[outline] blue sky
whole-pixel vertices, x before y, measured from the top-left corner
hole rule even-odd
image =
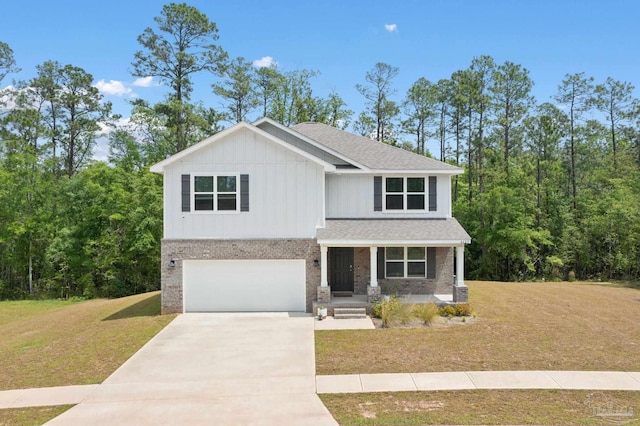
[[[221,46],[233,57],[242,56],[251,61],[271,56],[282,70],[308,68],[322,72],[313,83],[315,95],[324,96],[335,89],[357,114],[364,108],[364,101],[354,88],[355,84],[364,82],[364,75],[377,62],[385,62],[398,67],[400,71],[394,85],[398,92],[395,100],[400,101],[411,84],[421,76],[434,82],[470,65],[471,58],[484,54],[491,55],[499,64],[507,60],[526,66],[535,84],[533,91],[539,103],[549,100],[566,73],[584,72],[601,82],[609,77],[638,84],[640,33],[638,23],[640,4],[637,0],[601,1],[586,0],[526,1],[487,0],[419,1],[334,0],[316,1],[189,1],[218,25]],[[153,101],[161,100],[167,89],[153,84],[148,87],[135,86],[130,71],[134,52],[140,48],[135,38],[159,15],[164,2],[139,0],[101,2],[61,0],[33,1],[5,1],[0,8],[0,39],[11,46],[22,72],[8,77],[2,84],[10,84],[11,78],[28,79],[35,75],[35,66],[49,59],[82,67],[94,76],[96,83],[102,80],[105,99],[113,101],[115,111],[127,117],[129,112],[127,101],[136,96]],[[196,81],[195,99],[215,108],[222,106],[211,92],[210,85],[216,78],[202,74]]]

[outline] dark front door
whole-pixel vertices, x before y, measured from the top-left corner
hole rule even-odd
[[[330,285],[332,291],[348,291],[353,292],[354,288],[354,276],[353,272],[354,256],[354,247],[334,247],[329,249],[330,255]]]

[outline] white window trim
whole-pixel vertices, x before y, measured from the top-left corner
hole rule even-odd
[[[422,213],[429,212],[428,207],[428,176],[384,175],[382,178],[382,213]],[[403,178],[403,193],[395,192],[387,193],[386,186],[386,182],[387,178]],[[424,209],[407,209],[407,197],[409,194],[414,195],[424,195]],[[408,192],[407,179],[409,178],[420,178],[424,179],[424,192]],[[403,195],[403,209],[387,209],[387,194],[392,195]]]
[[[384,279],[425,279],[427,276],[427,246],[403,246],[403,259],[401,260],[387,259],[388,249],[393,247],[385,247],[384,272]],[[411,247],[417,247],[424,248],[425,257],[424,258],[424,276],[418,277],[414,276],[410,277],[408,275],[408,262],[422,262],[422,260],[408,260],[408,249]],[[391,277],[387,276],[387,262],[403,263],[403,277]]]
[[[191,191],[190,197],[191,211],[195,214],[239,214],[241,201],[240,198],[240,174],[231,172],[227,173],[216,173],[201,172],[197,173],[192,173],[190,185]],[[217,196],[219,193],[217,190],[217,178],[220,176],[234,176],[236,179],[236,210],[217,210]],[[195,188],[195,178],[200,176],[213,177],[213,184],[214,210],[195,210],[195,197],[196,193]],[[232,194],[229,192],[222,192],[219,194]]]

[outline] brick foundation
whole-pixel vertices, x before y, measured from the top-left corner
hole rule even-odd
[[[318,286],[316,290],[317,290],[317,301],[320,303],[329,303],[331,299],[331,288],[328,286],[324,287],[320,286]]]
[[[240,240],[186,239],[176,240],[163,239],[161,245],[161,299],[162,313],[180,313],[183,309],[183,275],[182,260],[189,260],[258,259],[306,259],[306,311],[311,312],[313,302],[316,298],[316,292],[320,279],[320,267],[314,265],[314,260],[320,259],[320,249],[315,239],[274,239]],[[175,267],[168,266],[171,260],[175,261]]]
[[[368,286],[367,289],[367,302],[369,303],[373,303],[376,299],[380,299],[381,295],[381,288],[379,287],[374,287]]]
[[[467,303],[468,301],[468,287],[465,285],[456,286],[458,285],[454,286],[453,287],[453,302],[456,303]]]

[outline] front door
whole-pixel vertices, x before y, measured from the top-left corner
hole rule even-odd
[[[330,255],[330,285],[332,291],[338,291],[353,292],[354,288],[354,276],[353,272],[354,256],[354,247],[334,247],[329,249]]]

